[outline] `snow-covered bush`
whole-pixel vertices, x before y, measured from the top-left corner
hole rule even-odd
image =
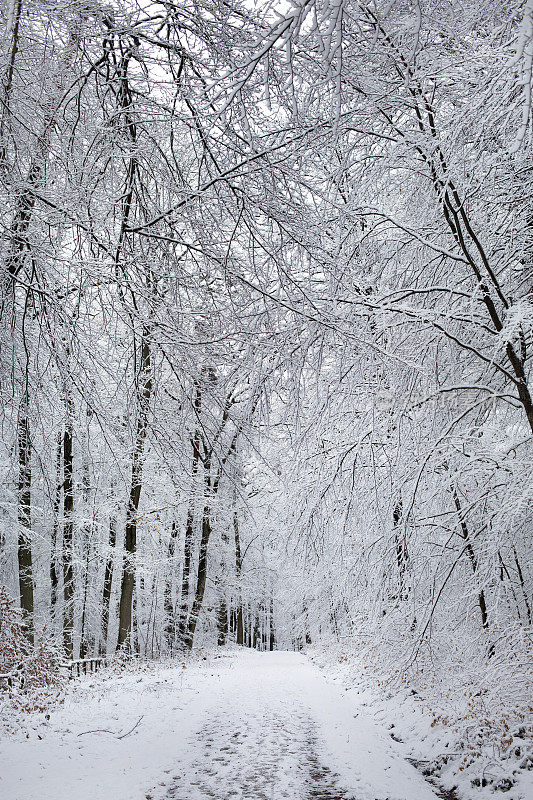
[[[57,699],[65,682],[65,677],[61,672],[61,657],[57,649],[43,631],[34,645],[30,644],[24,632],[20,610],[4,586],[0,586],[0,699],[6,706],[24,711],[45,710],[51,702]]]

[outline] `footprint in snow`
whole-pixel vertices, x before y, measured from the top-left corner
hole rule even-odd
[[[266,707],[259,716],[242,715],[220,716],[200,730],[191,744],[196,755],[193,765],[194,778],[188,780],[186,776],[175,780],[168,789],[166,796],[168,800],[323,800],[358,800],[348,791],[341,787],[339,776],[323,763],[319,754],[318,741],[313,720],[300,712],[287,718]]]

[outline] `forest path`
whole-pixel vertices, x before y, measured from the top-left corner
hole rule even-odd
[[[339,776],[325,764],[321,752],[317,724],[309,707],[310,674],[316,679],[308,661],[292,653],[258,654],[245,653],[233,662],[233,670],[221,671],[215,675],[220,687],[215,706],[209,709],[205,721],[188,742],[171,785],[165,796],[174,800],[227,800],[245,798],[256,800],[280,800],[285,799],[358,800],[358,794],[342,787]],[[318,689],[324,690],[321,680]]]
[[[154,798],[164,797],[168,800],[358,800],[427,800],[436,796],[417,772],[399,756],[388,735],[374,726],[348,699],[342,688],[328,683],[318,669],[302,654],[284,652],[262,653],[244,651],[227,660],[223,659],[212,675],[214,697],[205,707],[202,722],[177,752],[177,762],[169,787],[150,794]]]
[[[50,721],[35,715],[28,720],[29,739],[23,731],[0,740],[0,797],[12,800],[190,800],[422,800],[435,800],[435,794],[417,771],[402,756],[402,747],[371,719],[366,708],[340,686],[328,682],[321,671],[302,654],[282,652],[262,653],[246,650],[207,656],[203,661],[169,665],[147,665],[121,673],[107,671],[75,681],[64,702],[50,713]]]

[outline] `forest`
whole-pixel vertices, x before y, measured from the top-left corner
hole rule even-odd
[[[0,708],[39,706],[68,663],[100,659],[130,671],[142,664],[170,664],[236,649],[303,652],[350,684],[359,672],[376,696],[424,697],[434,727],[458,746],[451,767],[432,751],[424,760],[464,797],[501,789],[515,799],[531,797],[533,544],[533,0],[96,0],[3,0],[0,4],[0,201],[1,205],[0,372]],[[13,674],[24,677],[25,689],[14,689]]]

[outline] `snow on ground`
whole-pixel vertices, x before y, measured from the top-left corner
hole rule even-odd
[[[332,643],[328,648],[314,646],[310,652],[311,659],[332,681],[345,688],[347,697],[395,740],[400,754],[413,763],[449,796],[469,800],[533,800],[533,757],[531,697],[527,695],[513,705],[511,692],[505,691],[512,680],[501,677],[498,685],[494,680],[494,669],[489,673],[486,680],[457,669],[456,674],[430,678],[426,673],[417,672],[407,681],[392,680],[386,669],[365,655],[364,648],[358,656],[352,648],[344,649]],[[489,691],[490,681],[496,684]]]
[[[117,674],[109,670],[74,682],[62,705],[50,711],[50,719],[35,715],[27,721],[27,732],[4,737],[0,743],[0,797],[12,800],[143,800],[204,800],[225,800],[245,798],[256,800],[434,800],[436,796],[419,772],[404,759],[401,746],[394,742],[385,728],[375,723],[354,694],[326,681],[319,669],[302,654],[284,652],[264,653],[241,651],[190,662],[163,666],[151,665]]]

